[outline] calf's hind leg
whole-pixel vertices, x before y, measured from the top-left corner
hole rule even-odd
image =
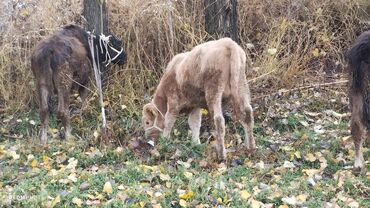
[[[69,92],[64,89],[58,89],[58,117],[61,121],[64,127],[65,135],[65,139],[67,140],[72,137],[71,136],[70,116],[69,113]]]
[[[61,68],[61,72],[60,70],[59,75],[54,81],[56,84],[58,96],[58,117],[61,121],[64,127],[65,139],[67,140],[71,138],[71,130],[70,119],[69,106],[70,102],[69,99],[72,83],[72,82],[67,76],[68,70],[71,69],[67,66],[63,66],[66,68]],[[61,75],[65,73],[65,76]]]
[[[41,143],[45,145],[47,142],[47,136],[49,117],[49,111],[48,102],[49,92],[46,86],[42,85],[41,84],[38,88],[39,109],[39,113],[41,121],[41,133],[40,137]]]
[[[363,99],[362,95],[353,94],[351,98],[351,132],[354,143],[355,149],[355,159],[354,166],[353,166],[355,171],[360,170],[362,170],[364,165],[364,160],[362,152],[362,145],[364,140],[367,135],[368,132],[366,126],[363,124],[362,119],[364,109],[363,108]]]
[[[367,132],[366,132],[365,128],[362,124],[362,123],[357,121],[353,121],[351,124],[351,133],[353,138],[355,149],[355,154],[354,169],[357,170],[362,170],[364,164],[364,160],[362,152],[362,146],[364,138]]]
[[[225,161],[226,157],[226,151],[224,143],[225,131],[225,120],[222,113],[222,92],[218,91],[220,92],[214,94],[214,96],[210,95],[206,95],[206,99],[208,107],[210,111],[210,115],[213,116],[215,130],[216,132],[216,137],[217,145],[216,147],[218,160],[221,162]]]
[[[247,104],[243,106],[242,114],[241,123],[243,126],[245,134],[245,141],[244,141],[246,145],[248,150],[253,151],[255,151],[256,148],[255,141],[253,134],[254,119],[253,116],[253,110],[250,104]]]

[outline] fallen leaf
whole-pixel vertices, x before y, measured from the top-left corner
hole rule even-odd
[[[81,207],[82,203],[82,200],[76,197],[75,196],[72,200],[72,203],[76,204],[78,207]]]
[[[252,199],[251,202],[251,207],[254,208],[259,208],[264,204],[262,202]]]
[[[191,191],[186,191],[188,192],[179,195],[179,198],[182,199],[186,200],[193,197],[194,195],[195,194]]]
[[[103,190],[103,192],[109,194],[113,193],[113,191],[112,186],[110,182],[106,182],[104,185]]]
[[[61,201],[59,194],[57,197],[52,200],[50,205],[49,208],[52,208]]]
[[[245,190],[243,190],[239,192],[242,199],[247,200],[249,197],[250,199],[251,194],[247,191]]]
[[[90,186],[90,184],[86,182],[84,182],[79,186],[80,190],[85,190],[89,188]]]
[[[73,182],[77,182],[77,180],[76,173],[71,173],[68,177],[69,180]]]
[[[16,151],[10,151],[10,155],[12,156],[13,160],[18,160],[20,157],[21,156],[17,154]]]
[[[185,171],[187,172],[184,172],[185,177],[189,179],[191,179],[193,177],[193,173],[189,172]]]
[[[296,167],[293,163],[289,161],[285,161],[283,165],[284,168],[295,168]]]
[[[306,194],[301,194],[296,197],[296,199],[300,202],[306,202],[308,195]]]
[[[312,51],[312,54],[314,57],[318,57],[319,55],[319,49],[318,48],[314,48]]]
[[[297,199],[293,196],[291,197],[283,197],[282,200],[284,203],[291,205],[296,205],[297,203]]]
[[[159,176],[162,181],[168,181],[172,178],[167,174],[162,174],[161,172],[160,176]]]
[[[312,153],[308,153],[305,157],[305,161],[306,160],[310,162],[313,162],[317,160],[317,159]]]
[[[37,162],[36,159],[34,159],[30,162],[32,163],[30,164],[32,168],[35,168],[37,166]]]
[[[207,114],[208,116],[208,110],[207,109],[203,109],[202,107],[201,112],[201,114],[206,116]]]
[[[180,198],[179,205],[182,207],[187,207],[187,202],[185,200],[181,199]]]
[[[87,200],[86,203],[86,205],[99,205],[100,204],[100,200]]]

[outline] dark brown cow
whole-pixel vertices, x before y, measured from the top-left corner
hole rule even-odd
[[[31,59],[31,68],[36,80],[36,84],[40,111],[39,112],[41,120],[41,142],[45,144],[47,141],[47,134],[49,115],[49,111],[48,100],[53,93],[57,94],[58,100],[58,118],[63,122],[66,140],[71,136],[71,132],[69,110],[69,98],[72,87],[77,87],[79,91],[81,99],[84,99],[86,95],[86,85],[92,73],[91,66],[93,56],[90,51],[89,40],[90,36],[93,40],[93,46],[96,51],[95,58],[96,63],[101,65],[104,64],[116,63],[122,66],[126,60],[126,55],[123,50],[121,41],[111,34],[108,36],[101,35],[99,36],[91,35],[81,27],[74,25],[69,25],[46,39],[38,43],[34,49]]]
[[[370,30],[361,34],[357,39],[350,49],[348,50],[347,55],[349,62],[350,81],[349,88],[349,94],[351,110],[352,114],[351,119],[351,133],[354,141],[355,149],[355,155],[354,170],[360,170],[364,168],[364,160],[362,152],[362,146],[365,139],[369,138],[370,122]]]

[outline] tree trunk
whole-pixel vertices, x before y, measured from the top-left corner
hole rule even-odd
[[[204,0],[205,14],[205,28],[209,35],[214,39],[225,37],[231,37],[234,41],[239,42],[237,34],[237,0]]]
[[[96,34],[102,34],[100,33],[107,34],[108,32],[108,18],[107,13],[106,4],[105,0],[84,0],[83,3],[83,15],[87,22],[86,21],[87,27],[86,25],[87,30],[92,31]]]
[[[97,35],[103,34],[107,35],[109,31],[108,30],[108,18],[107,13],[106,4],[105,0],[83,0],[83,15],[86,21],[86,26],[85,28],[89,31],[93,32]],[[97,84],[100,99],[100,103],[102,111],[102,126],[100,134],[100,142],[103,143],[107,142],[109,137],[107,128],[106,127],[106,122],[105,111],[103,101],[102,85],[102,81],[104,73],[102,75],[98,73],[95,75],[97,80],[101,80],[96,82],[96,86]],[[100,64],[99,69],[94,68],[103,72],[107,70],[104,64]]]

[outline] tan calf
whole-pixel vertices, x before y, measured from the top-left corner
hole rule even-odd
[[[234,120],[242,122],[245,132],[245,143],[248,149],[255,149],[255,141],[252,133],[254,120],[252,108],[250,104],[250,93],[245,74],[246,62],[246,54],[238,44],[228,38],[224,38],[216,41],[210,41],[197,46],[189,52],[178,54],[169,63],[157,88],[151,103],[145,105],[143,109],[143,123],[146,137],[154,138],[155,139],[162,133],[164,137],[169,137],[176,118],[181,113],[185,113],[189,115],[188,121],[192,134],[192,139],[194,143],[200,144],[199,135],[201,120],[200,108],[207,108],[211,117],[213,117],[215,131],[215,135],[217,142],[217,154],[220,161],[226,160],[226,153],[224,144],[225,128],[225,121],[222,112],[222,104],[224,100],[228,100],[233,106]]]

